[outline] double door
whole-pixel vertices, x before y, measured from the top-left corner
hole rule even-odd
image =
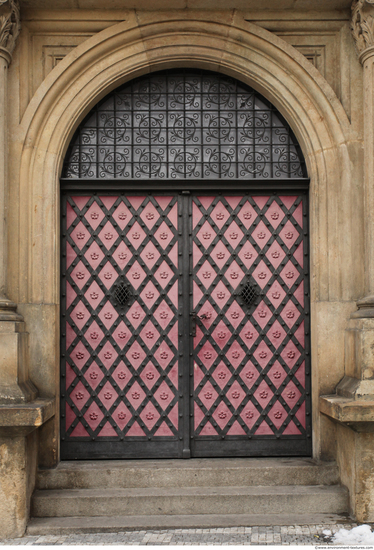
[[[307,194],[303,191],[245,192],[241,190],[216,194],[201,192],[64,192],[62,198],[61,402],[61,455],[62,459],[255,456],[309,455],[311,451]]]

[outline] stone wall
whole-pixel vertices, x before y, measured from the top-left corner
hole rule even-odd
[[[350,11],[254,10],[166,10],[162,11],[108,10],[58,10],[33,9],[30,0],[22,12],[22,28],[10,67],[7,107],[9,131],[7,190],[8,195],[7,224],[8,232],[7,293],[25,320],[29,337],[29,376],[43,399],[59,398],[59,177],[65,152],[76,127],[93,105],[118,85],[144,73],[174,67],[196,67],[228,74],[254,87],[272,102],[289,122],[304,152],[311,181],[310,200],[312,355],[313,450],[314,458],[335,459],[338,451],[336,424],[319,410],[319,395],[332,393],[344,374],[344,335],[350,315],[356,308],[356,301],[367,293],[365,251],[362,70],[350,32]],[[39,431],[39,465],[52,468],[59,460],[59,421],[57,413]],[[4,454],[11,453],[15,444],[32,462],[32,454],[14,440]],[[21,533],[26,521],[14,523],[13,533]],[[24,471],[21,458],[17,472]],[[18,483],[24,487],[25,478],[21,476]],[[25,488],[23,499],[27,504],[28,495]]]

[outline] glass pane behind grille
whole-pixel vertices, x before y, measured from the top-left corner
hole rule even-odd
[[[63,177],[77,179],[241,179],[270,178],[281,179],[306,177],[304,157],[291,130],[280,114],[265,98],[248,86],[220,74],[185,70],[150,74],[128,83],[115,90],[93,109],[80,126],[73,139],[64,164]]]

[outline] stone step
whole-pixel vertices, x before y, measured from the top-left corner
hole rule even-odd
[[[39,490],[35,492],[32,501],[32,517],[82,517],[127,516],[179,515],[216,514],[220,515],[239,514],[310,514],[314,513],[333,514],[345,513],[348,509],[348,491],[340,486],[270,486],[234,487],[225,486],[209,487],[189,487],[105,489]]]
[[[26,534],[31,536],[42,535],[62,535],[92,533],[115,532],[141,530],[188,529],[205,529],[221,527],[282,526],[296,525],[300,526],[306,525],[342,524],[352,521],[347,514],[318,514],[293,514],[255,514],[251,515],[243,514],[215,515],[211,514],[189,515],[171,515],[92,517],[38,518],[32,518],[28,525]]]
[[[335,462],[319,462],[306,458],[254,458],[226,459],[154,460],[99,461],[61,462],[56,469],[38,471],[37,489],[71,489],[78,488],[85,489],[104,488],[179,487],[252,486],[259,485],[263,486],[304,485],[332,485],[338,483],[338,470]]]

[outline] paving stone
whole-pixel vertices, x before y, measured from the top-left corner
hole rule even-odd
[[[331,545],[330,537],[325,538],[322,533],[324,529],[329,529],[333,534],[342,528],[349,530],[358,525],[355,523],[342,524],[275,526],[259,526],[243,527],[194,529],[156,530],[122,531],[114,533],[103,533],[33,536],[0,541],[0,547],[5,545],[12,546],[25,545],[29,546],[90,545],[100,546],[121,545],[145,546],[170,545],[178,546],[183,545],[210,545],[214,546],[223,545],[286,545]]]

